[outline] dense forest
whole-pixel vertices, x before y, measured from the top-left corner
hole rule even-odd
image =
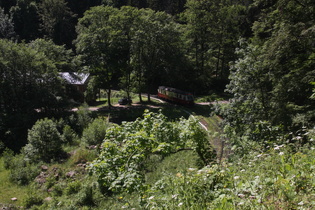
[[[10,171],[10,181],[41,191],[54,198],[53,202],[44,202],[39,193],[29,195],[20,205],[30,208],[103,208],[170,209],[178,208],[207,209],[271,208],[282,209],[314,208],[314,156],[315,115],[315,2],[310,0],[95,0],[0,0],[0,150],[4,171]],[[123,96],[139,100],[139,104],[156,103],[151,101],[151,95],[155,95],[160,84],[192,92],[202,102],[211,102],[229,98],[227,103],[213,103],[205,108],[167,107],[161,111],[146,111],[133,115],[135,111],[113,109],[113,98],[117,90],[121,90]],[[80,105],[78,94],[60,76],[62,72],[85,73],[91,76],[84,95],[86,104],[75,112],[68,111]],[[204,119],[221,119],[216,124],[220,129],[211,130],[211,122],[205,132],[199,125],[200,121],[187,116],[187,110],[195,115],[202,113]],[[168,161],[188,161],[182,164],[190,167],[178,169],[171,175],[172,167],[157,176],[153,175]],[[95,104],[103,95],[108,107],[105,113],[89,111],[86,106]],[[57,166],[65,161],[71,167],[78,164],[85,166],[75,173],[75,179]],[[46,174],[45,181],[36,186],[34,179],[39,174]],[[217,141],[226,146],[220,151],[212,142]],[[265,176],[255,174],[255,169]],[[0,206],[6,204],[0,198]]]

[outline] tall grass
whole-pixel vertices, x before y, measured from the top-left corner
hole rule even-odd
[[[8,205],[20,206],[22,205],[22,201],[26,198],[29,187],[27,186],[21,186],[16,183],[12,183],[10,180],[10,171],[7,169],[5,169],[4,164],[3,157],[0,157],[0,207],[2,207],[1,205],[9,206]],[[12,202],[11,198],[17,198],[17,200]]]

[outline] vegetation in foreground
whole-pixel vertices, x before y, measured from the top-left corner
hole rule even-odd
[[[0,175],[2,186],[1,190],[8,190],[0,199],[1,206],[15,208],[20,207],[34,209],[60,208],[65,209],[84,209],[88,208],[99,209],[119,209],[123,208],[150,209],[154,208],[159,209],[201,209],[262,209],[266,208],[285,209],[291,208],[300,209],[314,208],[314,193],[315,181],[313,177],[315,148],[313,144],[315,137],[315,131],[311,130],[294,136],[295,141],[288,143],[284,136],[278,138],[279,144],[270,144],[267,148],[246,138],[239,142],[235,140],[229,154],[222,159],[214,158],[215,153],[208,139],[228,138],[217,133],[218,127],[209,128],[210,132],[206,133],[193,118],[170,121],[162,114],[146,111],[143,117],[131,122],[125,122],[120,125],[109,124],[107,120],[98,118],[92,120],[85,116],[89,122],[82,135],[82,145],[78,144],[78,135],[65,125],[62,135],[63,139],[62,151],[69,156],[60,156],[59,150],[51,160],[38,158],[30,159],[27,148],[20,154],[14,155],[11,151],[6,151],[1,158],[1,168]],[[44,132],[35,125],[30,132],[29,138],[34,138],[34,134]],[[45,118],[36,124],[46,123],[55,131],[52,125],[54,121]],[[214,118],[205,119],[209,124],[218,120]],[[99,138],[94,134],[102,134],[102,130],[104,136]],[[12,201],[11,197],[17,197],[18,201]],[[97,143],[89,140],[100,139]],[[65,143],[65,139],[73,139]]]

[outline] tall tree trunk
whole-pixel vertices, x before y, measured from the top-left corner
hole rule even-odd
[[[111,95],[111,89],[109,89],[111,88],[107,89],[107,93],[108,107],[110,108],[112,106],[110,101]]]
[[[139,98],[141,104],[143,102],[142,97],[141,91],[140,90],[138,94]]]

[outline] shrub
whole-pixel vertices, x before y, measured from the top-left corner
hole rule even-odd
[[[28,133],[28,144],[24,147],[24,151],[27,158],[31,160],[36,162],[41,160],[46,162],[50,162],[52,160],[57,158],[62,151],[62,138],[56,127],[56,124],[51,120],[46,118],[41,120],[38,120],[32,128]]]
[[[13,151],[9,149],[5,149],[2,155],[3,155],[4,167],[6,169],[10,169],[12,165],[12,160],[14,157],[14,153]]]
[[[65,142],[71,144],[77,140],[78,138],[77,134],[75,132],[69,125],[65,125],[63,129],[63,133],[62,135]]]
[[[93,195],[93,187],[89,185],[84,185],[86,186],[83,186],[79,193],[77,195],[77,199],[76,203],[79,205],[84,206],[84,205],[88,206],[92,206],[96,204],[95,203]]]
[[[89,145],[93,145],[100,144],[104,139],[106,132],[106,131],[109,126],[108,119],[104,118],[97,118],[91,123],[89,125],[83,132],[82,139],[85,143]]]
[[[39,174],[40,170],[38,166],[36,165],[31,164],[27,161],[25,160],[23,155],[21,153],[20,155],[12,156],[13,157],[9,160],[11,161],[9,166],[10,172],[10,179],[11,181],[20,185],[26,185],[28,184]]]
[[[55,184],[53,188],[53,192],[52,190],[54,196],[62,196],[63,192],[64,188],[65,190],[65,184],[63,182],[59,182]]]
[[[43,200],[39,195],[32,192],[31,191],[23,201],[23,205],[25,208],[29,208],[35,205],[42,205],[43,201]]]
[[[74,182],[70,182],[65,189],[65,194],[67,195],[74,194],[79,192],[81,188],[81,182],[79,181],[72,181]]]
[[[77,116],[76,114],[77,119],[76,123],[78,127],[81,132],[87,127],[88,127],[89,123],[91,123],[92,119],[92,112],[88,109],[88,105],[86,104],[84,104],[84,105],[80,107],[78,111],[76,112]]]

